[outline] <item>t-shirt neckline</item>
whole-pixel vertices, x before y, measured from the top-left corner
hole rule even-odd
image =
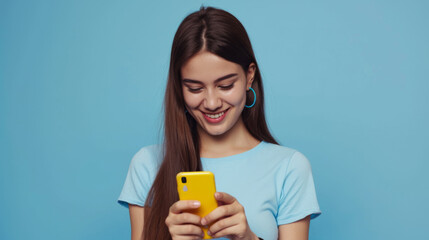
[[[228,156],[224,157],[214,158],[209,158],[201,157],[202,162],[203,161],[222,160],[231,160],[237,158],[244,158],[250,155],[254,154],[262,148],[266,143],[265,141],[261,141],[259,144],[252,148],[244,152]]]

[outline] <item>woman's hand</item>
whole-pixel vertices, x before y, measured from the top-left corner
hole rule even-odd
[[[244,207],[232,196],[226,193],[219,192],[215,193],[215,197],[219,204],[219,206],[208,215],[201,219],[201,225],[206,226],[211,225],[209,229],[209,233],[212,237],[217,238],[222,237],[226,237],[233,240],[253,240],[258,238],[251,230],[248,224],[244,209]]]
[[[200,201],[185,200],[181,200],[176,202],[170,207],[169,214],[165,221],[165,222],[168,227],[171,236],[173,240],[188,240],[201,239],[205,236],[201,228],[201,223],[200,225],[201,218],[197,215],[185,212],[200,207]]]

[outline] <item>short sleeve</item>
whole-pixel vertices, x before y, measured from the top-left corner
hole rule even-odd
[[[299,220],[311,214],[311,220],[321,214],[317,199],[311,167],[310,163],[306,157],[299,152],[295,152],[291,158],[285,172],[285,180],[283,184],[282,193],[280,199],[277,219],[278,225],[291,223]]]
[[[157,172],[159,154],[157,154],[157,148],[154,144],[154,146],[145,147],[139,150],[133,157],[129,166],[128,172],[122,190],[118,199],[117,202],[123,206],[128,208],[128,204],[132,204],[142,206],[144,206],[146,198]]]

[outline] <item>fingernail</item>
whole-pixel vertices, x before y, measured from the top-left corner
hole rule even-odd
[[[216,198],[220,198],[220,193],[216,192],[215,195]]]
[[[201,223],[204,227],[207,223],[207,222],[204,218],[201,220]]]
[[[212,234],[208,229],[207,234],[211,236]]]
[[[195,201],[194,203],[193,201],[193,205],[197,207],[198,206],[200,206],[200,202],[199,201]]]

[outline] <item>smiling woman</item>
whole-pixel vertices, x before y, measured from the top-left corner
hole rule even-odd
[[[246,101],[246,91],[251,87],[255,71],[255,64],[251,64],[245,73],[240,65],[236,63],[228,61],[203,49],[187,61],[183,66],[181,70],[181,74],[183,79],[183,94],[187,110],[198,123],[197,127],[200,137],[208,135],[215,136],[221,135],[227,132],[234,127],[239,131],[249,132],[237,129],[245,127],[240,117]],[[191,79],[200,79],[200,81],[190,80]]]
[[[168,79],[165,96],[165,137],[163,146],[154,145],[142,148],[132,159],[126,180],[118,202],[130,209],[133,239],[189,239],[201,239],[204,235],[201,227],[209,226],[208,232],[213,238],[244,239],[307,239],[310,219],[318,216],[320,212],[315,192],[310,163],[299,151],[279,145],[269,131],[265,120],[263,87],[260,72],[247,33],[239,21],[232,14],[219,9],[202,7],[199,11],[192,13],[183,20],[178,29],[173,41]],[[216,177],[216,186],[218,191],[214,197],[220,206],[202,218],[189,212],[198,207],[202,204],[194,200],[180,201],[176,189],[175,175],[184,171],[203,171],[212,171]]]

